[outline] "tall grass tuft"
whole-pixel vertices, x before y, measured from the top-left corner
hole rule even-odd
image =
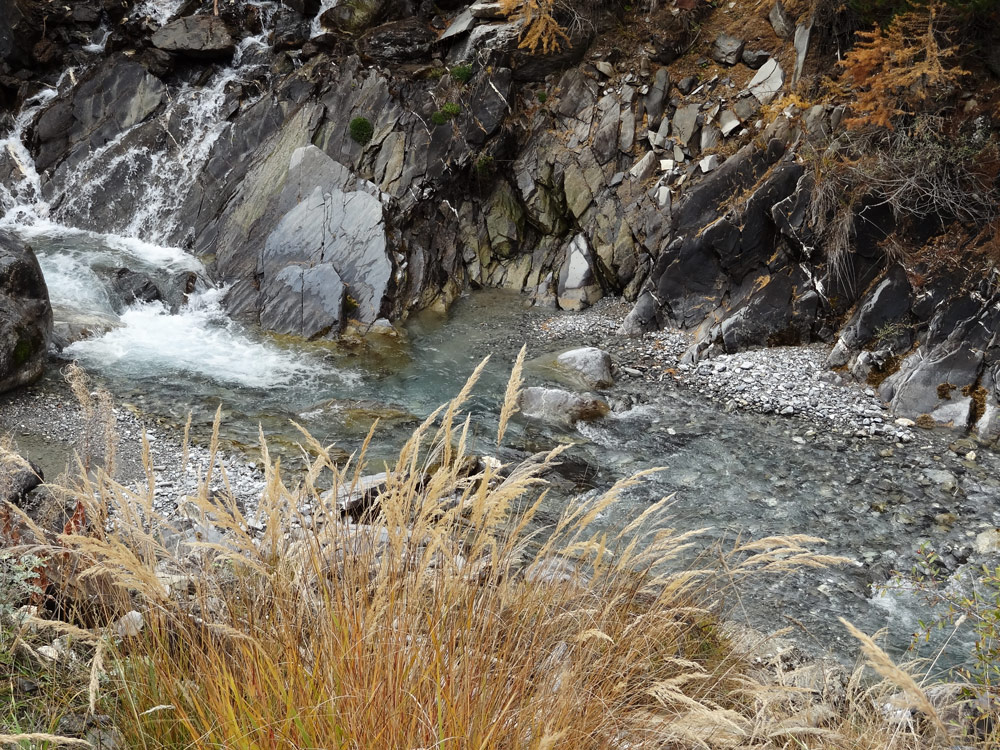
[[[601,497],[569,505],[552,526],[541,525],[537,514],[546,496],[544,475],[559,460],[560,448],[508,467],[471,457],[469,417],[462,410],[481,367],[454,401],[438,409],[416,429],[387,473],[378,502],[359,523],[341,517],[337,497],[361,486],[369,440],[344,466],[306,432],[307,470],[292,482],[260,436],[267,483],[256,507],[243,511],[230,492],[212,493],[208,475],[196,495],[185,498],[185,521],[162,517],[153,508],[154,474],[142,491],[125,488],[101,470],[81,477],[71,490],[104,526],[87,532],[73,529],[59,539],[68,554],[87,563],[83,576],[111,582],[118,590],[108,622],[123,609],[122,597],[143,616],[141,631],[112,639],[96,651],[86,688],[92,708],[110,713],[130,748],[455,748],[917,747],[913,732],[893,742],[848,744],[857,722],[845,718],[819,726],[793,716],[806,699],[791,689],[764,687],[747,657],[729,644],[720,627],[719,604],[727,589],[760,574],[842,562],[810,551],[815,537],[773,537],[743,544],[724,557],[704,555],[688,566],[699,532],[678,533],[668,525],[669,498],[662,499],[616,534],[594,524],[642,474],[618,483]],[[507,388],[502,426],[515,411],[523,354]],[[218,414],[210,450],[218,448]],[[225,487],[225,469],[210,460]]]

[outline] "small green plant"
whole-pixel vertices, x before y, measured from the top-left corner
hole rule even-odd
[[[874,333],[875,340],[878,345],[889,341],[904,333],[911,327],[903,321],[897,320],[887,322],[877,328]]]
[[[491,176],[495,171],[495,160],[493,156],[488,154],[484,154],[479,157],[476,162],[474,167],[476,174],[479,178],[485,178]]]
[[[457,103],[449,102],[442,106],[442,108],[438,110],[431,115],[431,121],[436,125],[442,125],[457,116],[461,113],[461,108]]]
[[[361,117],[356,117],[350,121],[349,128],[350,136],[354,141],[363,146],[370,142],[374,132],[373,124],[367,118]]]
[[[1000,569],[987,566],[949,576],[937,553],[929,543],[923,543],[918,550],[918,561],[908,574],[899,574],[895,580],[899,586],[910,589],[937,611],[936,617],[926,622],[921,620],[913,641],[928,640],[933,631],[951,627],[957,629],[964,624],[970,629],[973,636],[971,665],[960,670],[964,678],[994,698],[1000,695]]]
[[[7,618],[14,618],[19,605],[31,597],[41,595],[42,591],[37,585],[38,571],[43,566],[43,561],[35,555],[20,555],[16,557],[8,551],[0,551],[0,619]]]
[[[539,91],[535,94],[537,99],[540,104],[545,104],[547,100],[548,96],[545,91]]]
[[[468,82],[473,77],[473,68],[471,65],[463,64],[455,66],[450,69],[450,73],[452,78],[464,84]]]

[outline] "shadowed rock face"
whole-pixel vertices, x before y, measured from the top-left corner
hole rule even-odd
[[[36,380],[42,374],[53,323],[52,312],[44,279],[33,251],[25,244],[8,233],[0,230],[0,393]]]

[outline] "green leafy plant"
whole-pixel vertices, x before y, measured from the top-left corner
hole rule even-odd
[[[488,154],[483,154],[477,160],[474,166],[476,174],[479,178],[485,178],[491,176],[495,171],[495,160],[493,156]]]
[[[442,125],[457,116],[461,113],[461,108],[457,103],[449,102],[442,106],[442,108],[438,110],[431,115],[431,121],[436,125]]]
[[[43,566],[43,561],[35,555],[20,555],[16,556],[5,550],[0,552],[0,618],[14,617],[18,606],[32,596],[39,596],[42,592],[37,584],[38,576],[38,570]]]
[[[536,93],[536,97],[539,103],[544,104],[546,103],[548,96],[545,91],[539,91]]]
[[[455,66],[450,69],[450,74],[452,78],[464,84],[471,80],[473,73],[473,66],[466,64],[465,64]]]
[[[918,550],[919,559],[909,573],[899,575],[894,583],[914,592],[938,613],[934,619],[919,622],[920,627],[913,640],[929,640],[931,633],[948,627],[959,628],[964,625],[970,629],[973,635],[972,665],[961,670],[968,681],[977,686],[994,698],[1000,697],[1000,567],[994,568],[985,565],[975,570],[968,569],[950,577],[941,563],[939,556],[930,543],[924,543]]]
[[[361,117],[356,117],[350,121],[349,128],[350,136],[354,141],[363,146],[370,142],[374,132],[373,124],[367,118]]]

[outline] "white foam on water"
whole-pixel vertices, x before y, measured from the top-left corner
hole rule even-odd
[[[140,270],[144,267],[165,270],[171,272],[184,271],[205,272],[204,264],[181,248],[155,244],[131,237],[101,233],[64,226],[48,220],[37,220],[31,224],[17,227],[17,233],[27,241],[40,245],[36,249],[41,260],[54,252],[67,251],[87,258],[87,265],[118,265]]]
[[[75,254],[67,253],[58,253],[39,257],[39,263],[42,269],[51,302],[55,308],[63,308],[76,312],[98,313],[106,315],[114,315],[115,311],[104,283],[85,260]]]
[[[319,10],[313,20],[311,26],[310,37],[316,37],[326,32],[322,27],[320,21],[321,16],[328,10],[339,4],[339,0],[322,0]]]
[[[76,359],[84,366],[139,377],[201,377],[217,383],[267,389],[303,385],[319,377],[329,378],[332,373],[321,361],[253,339],[226,315],[220,304],[224,290],[212,289],[195,295],[178,314],[172,314],[160,303],[131,306],[120,318],[122,325],[101,337],[74,342],[63,353]]]
[[[138,4],[133,11],[138,17],[148,17],[156,23],[161,26],[167,23],[178,11],[184,0],[147,0]]]
[[[92,54],[101,54],[105,52],[107,41],[111,34],[110,30],[106,27],[102,25],[97,31],[93,41],[83,47],[83,51]]]
[[[42,199],[40,176],[36,170],[33,158],[23,142],[24,133],[41,108],[59,93],[55,89],[45,89],[26,101],[9,134],[0,141],[0,161],[10,160],[15,169],[21,176],[19,180],[11,185],[5,186],[0,182],[0,227],[13,226],[23,222],[26,217],[32,217],[38,214],[47,215],[48,207]]]

